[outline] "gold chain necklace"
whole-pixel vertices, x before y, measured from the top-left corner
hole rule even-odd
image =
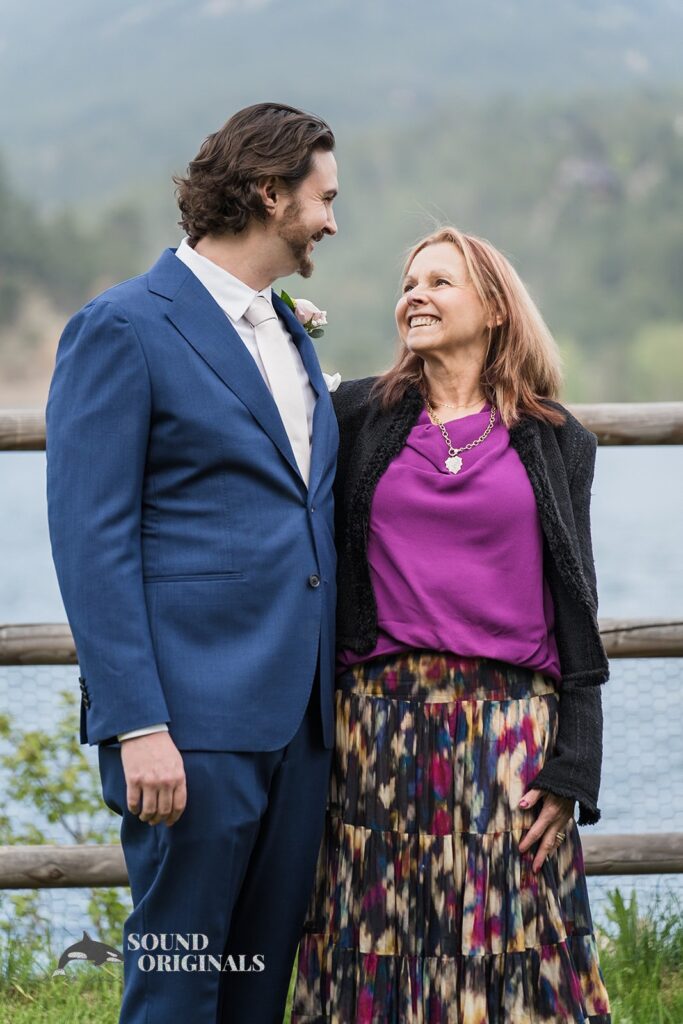
[[[459,454],[461,452],[470,450],[484,441],[492,430],[495,421],[496,411],[496,407],[492,405],[488,424],[485,430],[478,438],[464,446],[458,448],[454,447],[444,425],[438,418],[431,404],[427,401],[427,407],[430,415],[433,421],[439,428],[441,432],[448,449],[448,457],[445,461],[445,465],[448,471],[452,474],[457,474],[462,467],[463,461]]]

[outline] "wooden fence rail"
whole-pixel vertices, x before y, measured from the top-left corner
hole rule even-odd
[[[658,403],[608,403],[567,405],[581,423],[598,436],[599,444],[604,446],[625,445],[670,445],[683,444],[683,402],[662,402]]]
[[[0,889],[76,888],[81,887],[119,887],[128,885],[128,878],[121,847],[117,845],[89,846],[42,846],[0,846]],[[599,876],[640,874],[683,873],[683,833],[669,833],[610,835],[591,835],[582,833],[582,845],[587,875]]]
[[[600,632],[608,658],[638,658],[683,657],[683,619],[629,619],[625,620],[608,618],[599,620]]]
[[[128,878],[120,846],[0,846],[0,889],[127,886]],[[579,420],[598,437],[599,445],[683,445],[683,402],[659,403],[612,403],[569,405]],[[583,833],[582,842],[587,875],[610,875],[683,873],[683,833],[592,835]],[[600,630],[609,658],[657,657],[683,657],[683,619],[601,619]],[[0,625],[0,666],[77,663],[72,635],[66,624]],[[39,451],[45,449],[45,415],[43,409],[0,409],[0,451]]]
[[[600,619],[600,632],[609,658],[638,658],[683,657],[683,619],[650,620],[642,619]],[[76,651],[69,627],[65,624],[9,624],[0,626],[0,666],[57,665],[77,664]]]
[[[596,434],[601,445],[672,445],[683,444],[683,402],[660,402],[656,403],[621,403],[575,404],[567,406],[586,427]],[[0,450],[27,451],[45,450],[45,415],[43,409],[0,409]]]

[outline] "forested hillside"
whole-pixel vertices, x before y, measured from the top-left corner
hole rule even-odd
[[[50,217],[39,215],[33,202],[10,183],[5,169],[0,164],[0,400],[3,404],[34,403],[45,393],[52,366],[56,340],[68,313],[78,307],[92,294],[118,279],[128,276],[144,263],[145,230],[138,210],[120,203],[103,212],[96,222],[85,226],[78,210],[72,207]]]
[[[293,293],[306,295],[328,310],[330,325],[319,344],[324,368],[341,370],[346,377],[377,370],[389,360],[393,341],[393,307],[403,249],[436,221],[450,222],[491,239],[510,256],[533,292],[563,348],[570,399],[675,399],[683,394],[683,95],[672,91],[537,101],[522,99],[457,102],[455,96],[421,121],[339,132],[340,193],[338,204],[339,236],[320,245],[314,278],[284,282]],[[144,269],[162,247],[179,239],[169,177],[159,176],[129,189],[125,201],[82,209],[76,202],[52,217],[38,214],[29,196],[4,176],[0,182],[0,377],[36,356],[35,373],[47,374],[61,319],[106,284]]]
[[[420,5],[408,0],[126,0],[108,4],[77,0],[47,5],[43,0],[3,0],[0,29],[0,136],[16,179],[40,200],[99,198],[175,164],[196,146],[198,136],[215,129],[235,108],[260,100],[277,99],[321,112],[342,132],[428,121],[450,96],[455,104],[493,97],[573,96],[581,91],[622,91],[637,85],[652,90],[680,82],[683,5],[667,0],[604,0],[596,5],[582,0],[432,0]]]
[[[565,352],[572,392],[583,397],[681,397],[683,387],[683,94],[583,97],[565,101],[489,103],[476,106],[452,103],[416,128],[370,133],[355,141],[348,154],[341,223],[356,243],[336,271],[342,307],[358,296],[371,336],[345,328],[345,344],[355,351],[347,364],[378,365],[372,350],[373,341],[387,331],[388,298],[395,288],[399,250],[429,226],[429,217],[449,221],[492,240],[509,255],[532,290]],[[320,254],[321,274],[328,275],[328,260]]]

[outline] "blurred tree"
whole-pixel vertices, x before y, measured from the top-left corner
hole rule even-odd
[[[450,223],[488,238],[512,259],[556,335],[569,341],[567,394],[573,398],[637,400],[641,395],[638,375],[649,359],[632,353],[651,344],[637,339],[654,325],[683,323],[683,94],[674,89],[667,91],[541,99],[510,97],[478,101],[452,94],[437,109],[406,104],[404,118],[340,133],[338,149],[341,190],[336,206],[340,237],[322,243],[313,279],[290,278],[281,283],[291,295],[309,298],[328,311],[330,327],[317,346],[323,367],[348,377],[377,372],[391,362],[395,341],[393,313],[405,247],[440,223]],[[109,284],[145,269],[162,246],[175,243],[179,235],[170,179],[135,182],[118,202],[85,209],[75,207],[51,218],[39,218],[0,176],[0,324],[18,316],[29,290],[39,288],[67,313]],[[14,346],[30,347],[35,325]],[[658,389],[645,369],[650,393]]]
[[[86,227],[73,209],[65,209],[50,218],[38,216],[28,201],[17,194],[10,184],[4,167],[0,162],[0,328],[12,324],[21,312],[22,307],[37,291],[49,297],[59,309],[70,312],[99,290],[142,269],[145,261],[143,242],[145,231],[144,221],[139,209],[129,203],[119,203],[104,209],[96,223]],[[27,332],[24,339],[30,344],[30,337]]]
[[[683,322],[672,323],[660,322],[645,325],[637,334],[630,348],[629,355],[629,366],[632,390],[636,389],[640,399],[644,401],[681,401],[683,397]]]

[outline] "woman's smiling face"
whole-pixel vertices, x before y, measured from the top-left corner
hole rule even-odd
[[[479,343],[485,346],[488,338],[487,314],[470,278],[465,261],[459,249],[451,242],[439,242],[427,246],[418,252],[412,261],[402,282],[402,293],[395,310],[396,322],[401,339],[408,349],[420,355],[436,352],[444,353],[448,350]]]

